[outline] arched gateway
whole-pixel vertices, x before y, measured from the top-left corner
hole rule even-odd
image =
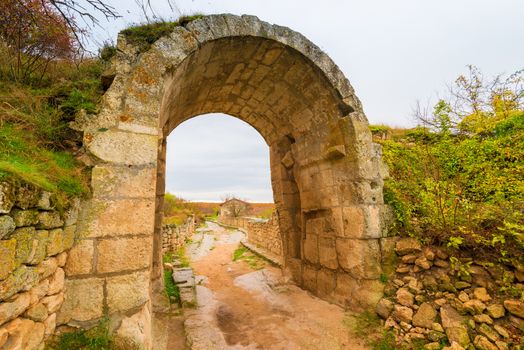
[[[379,147],[372,143],[367,121],[360,103],[347,79],[327,55],[303,36],[287,28],[269,24],[251,16],[227,15],[206,16],[174,29],[172,33],[159,39],[147,52],[139,53],[120,36],[118,43],[119,52],[115,61],[116,75],[111,86],[104,96],[100,114],[82,121],[85,145],[94,162],[92,179],[93,197],[83,214],[80,234],[82,238],[72,253],[68,262],[67,298],[58,322],[87,325],[107,313],[120,334],[150,348],[152,297],[162,286],[162,271],[160,230],[164,185],[166,136],[178,125],[188,119],[205,113],[220,112],[235,116],[256,128],[270,146],[272,186],[283,240],[286,269],[298,284],[322,298],[352,309],[360,309],[374,304],[381,295],[380,268],[383,202],[382,197],[383,178]]]

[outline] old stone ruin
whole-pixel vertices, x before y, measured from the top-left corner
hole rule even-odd
[[[162,236],[162,203],[165,190],[165,156],[167,135],[183,121],[205,113],[223,112],[245,121],[258,130],[270,147],[272,184],[277,216],[268,223],[234,223],[247,228],[253,243],[281,256],[282,267],[297,285],[321,298],[355,312],[375,309],[401,341],[424,340],[427,349],[436,349],[444,337],[452,341],[451,349],[518,349],[524,326],[524,301],[516,299],[501,299],[489,291],[503,282],[522,289],[524,269],[520,266],[502,270],[472,263],[470,276],[460,276],[460,266],[438,249],[421,247],[417,242],[387,237],[388,208],[383,203],[382,187],[387,171],[381,161],[380,147],[373,143],[363,108],[346,77],[329,57],[305,37],[289,28],[268,24],[253,16],[208,15],[176,28],[143,52],[119,35],[117,53],[112,62],[111,84],[104,96],[98,114],[79,116],[73,126],[84,133],[85,160],[92,165],[91,198],[82,201],[71,199],[69,206],[60,210],[53,205],[52,195],[23,184],[17,187],[0,182],[0,349],[40,349],[56,329],[91,328],[104,318],[110,319],[110,332],[128,344],[126,348],[153,349],[155,301],[164,291],[162,247],[173,245],[181,231]]]

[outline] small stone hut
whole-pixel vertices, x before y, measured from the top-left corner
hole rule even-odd
[[[248,202],[235,198],[231,198],[220,204],[220,208],[219,217],[222,218],[240,217],[248,215],[252,211],[252,207]]]

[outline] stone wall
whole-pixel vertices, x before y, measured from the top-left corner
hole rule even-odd
[[[425,344],[425,349],[441,349],[441,343],[446,341],[453,345],[449,349],[483,349],[487,350],[520,349],[524,337],[524,302],[522,298],[524,289],[524,266],[517,263],[513,266],[499,264],[482,257],[450,257],[445,248],[437,247],[424,247],[413,238],[402,238],[395,243],[395,251],[398,264],[385,286],[385,297],[380,300],[376,308],[378,315],[385,319],[385,327],[395,334],[399,347],[419,341]]]
[[[247,235],[247,241],[252,244],[280,257],[283,257],[282,239],[279,227],[278,218],[275,214],[268,220],[249,217],[219,217],[218,222],[221,224],[228,226],[236,227],[245,231]]]
[[[196,225],[195,222],[195,218],[192,216],[187,219],[186,223],[182,225],[170,224],[163,225],[162,230],[162,252],[176,252],[180,247],[184,246],[186,239],[191,237],[195,230]]]
[[[248,222],[247,229],[247,238],[249,242],[270,252],[278,256],[283,256],[282,243],[281,235],[279,230],[278,219],[276,215],[274,215],[268,220],[252,220]]]
[[[67,251],[74,245],[76,237],[76,225],[79,203],[76,199],[65,211],[57,210],[53,204],[53,197],[50,193],[37,190],[28,185],[14,186],[4,182],[0,184],[0,350],[20,349],[29,350],[43,348],[45,339],[54,333],[57,322],[57,313],[64,300],[64,267],[67,257]]]
[[[219,217],[217,221],[219,223],[223,225],[235,227],[246,231],[248,228],[249,222],[253,219],[246,217],[230,217],[224,216],[226,217]]]

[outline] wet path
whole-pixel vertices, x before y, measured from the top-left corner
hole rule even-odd
[[[245,260],[233,261],[232,256],[243,236],[243,232],[225,229],[213,223],[208,223],[207,232],[200,231],[187,249],[192,265],[200,283],[197,287],[198,308],[188,312],[185,324],[187,337],[194,350],[227,349],[259,349],[278,350],[311,349],[322,350],[351,349],[367,349],[349,336],[348,330],[343,324],[344,310],[312,296],[290,283],[284,283],[279,269],[267,265],[262,269],[255,271]]]

